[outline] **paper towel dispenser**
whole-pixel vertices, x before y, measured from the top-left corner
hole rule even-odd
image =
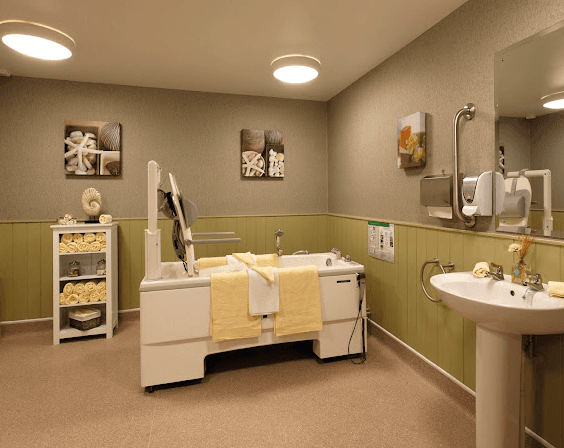
[[[432,175],[424,177],[420,181],[420,203],[426,207],[430,216],[448,219],[452,219],[452,209],[453,175]]]

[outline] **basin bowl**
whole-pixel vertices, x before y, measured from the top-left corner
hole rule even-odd
[[[503,333],[535,335],[564,333],[564,299],[550,297],[546,291],[535,292],[524,286],[512,283],[510,276],[506,275],[504,280],[500,281],[489,278],[475,278],[471,272],[462,272],[435,275],[430,279],[431,284],[436,290],[440,299],[451,308],[463,316],[490,330]]]

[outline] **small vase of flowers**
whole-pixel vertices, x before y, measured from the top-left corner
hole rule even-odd
[[[516,283],[521,284],[526,280],[526,274],[527,276],[526,267],[524,261],[524,257],[534,241],[534,235],[522,235],[518,237],[517,242],[513,242],[509,247],[507,251],[517,253],[518,257],[518,261],[516,265],[512,268],[512,282]]]

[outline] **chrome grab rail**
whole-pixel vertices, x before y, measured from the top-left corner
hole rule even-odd
[[[423,277],[424,272],[425,268],[428,264],[437,264],[440,268],[443,274],[446,274],[445,269],[443,268],[454,269],[454,263],[451,261],[443,266],[437,257],[433,258],[424,262],[421,268],[420,275],[420,283],[424,293],[428,299],[434,302],[441,302],[441,299],[435,299],[430,296],[427,291],[424,284]]]

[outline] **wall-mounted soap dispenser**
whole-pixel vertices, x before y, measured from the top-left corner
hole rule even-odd
[[[463,205],[462,212],[468,216],[492,216],[492,171],[488,171],[472,175],[464,176],[462,184],[462,197]],[[497,183],[497,175],[496,180]]]

